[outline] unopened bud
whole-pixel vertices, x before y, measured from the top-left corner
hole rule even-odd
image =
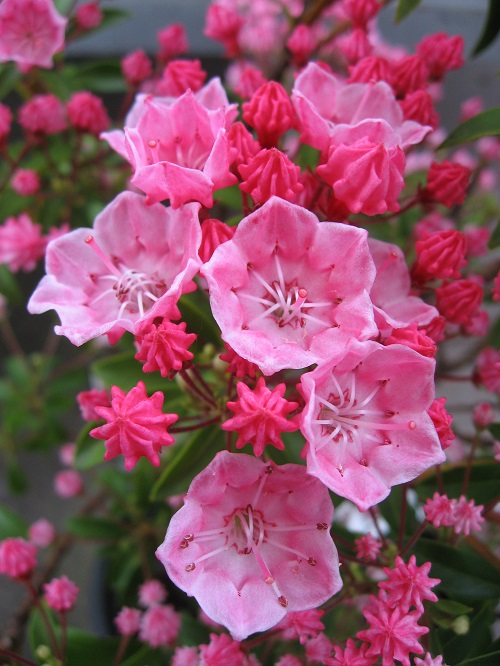
[[[451,626],[454,632],[458,635],[464,635],[469,632],[470,624],[469,618],[464,615],[456,618],[453,622]]]

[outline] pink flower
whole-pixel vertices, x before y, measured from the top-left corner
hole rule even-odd
[[[244,652],[242,650],[239,643],[225,634],[218,635],[213,633],[210,636],[210,643],[207,645],[200,645],[200,657],[199,666],[249,666],[249,663]]]
[[[332,652],[333,646],[330,640],[326,635],[327,634],[321,632],[316,636],[308,640],[305,645],[306,659],[308,664],[318,664],[323,665],[326,663]]]
[[[75,14],[75,19],[79,28],[83,30],[89,30],[98,27],[101,23],[103,19],[103,13],[98,3],[99,2],[89,2],[77,7]]]
[[[147,643],[154,648],[161,646],[170,646],[175,642],[179,633],[181,621],[180,616],[171,605],[155,605],[146,610],[142,616],[139,637],[142,641]]]
[[[172,656],[171,666],[199,666],[199,662],[198,647],[189,647],[183,646],[176,648]]]
[[[234,412],[235,416],[223,423],[221,427],[226,431],[235,431],[239,434],[235,448],[241,448],[250,442],[254,448],[254,455],[258,456],[262,455],[267,444],[271,444],[279,450],[284,450],[284,445],[281,439],[282,432],[292,432],[298,429],[297,419],[286,419],[287,415],[298,407],[298,403],[289,401],[283,398],[286,388],[285,384],[280,384],[271,390],[266,387],[264,378],[260,377],[254,390],[252,390],[242,382],[238,382],[236,386],[238,395],[238,401],[227,403],[227,408]]]
[[[442,231],[437,231],[421,237],[415,244],[417,259],[412,269],[413,278],[419,283],[424,283],[432,279],[459,279],[461,275],[460,270],[468,264],[465,257],[467,250],[467,241],[464,234],[453,229]]]
[[[184,27],[182,24],[176,23],[167,26],[157,32],[157,37],[160,47],[158,58],[162,61],[167,61],[174,57],[182,54],[188,52],[188,46],[186,32]]]
[[[421,124],[430,126],[435,129],[439,126],[439,116],[435,110],[433,100],[429,93],[423,90],[418,90],[406,95],[399,103],[403,111],[405,120],[413,120]]]
[[[48,547],[56,538],[56,531],[52,523],[47,520],[42,518],[32,523],[28,529],[28,537],[30,542],[40,548]]]
[[[219,355],[219,358],[230,365],[226,368],[226,372],[232,372],[238,379],[242,379],[245,375],[251,378],[255,377],[258,367],[254,364],[249,362],[237,355],[231,347],[225,343],[226,352]]]
[[[393,607],[397,606],[405,612],[414,606],[420,613],[424,613],[423,599],[435,602],[439,599],[430,589],[440,583],[440,579],[435,579],[428,576],[431,566],[431,562],[426,562],[420,568],[416,564],[416,557],[412,555],[407,565],[398,555],[395,560],[395,565],[393,569],[384,567],[383,571],[389,578],[379,583],[379,588],[388,592],[386,602],[388,606]]]
[[[157,556],[165,566],[171,580],[190,595],[194,596],[206,614],[213,620],[227,627],[235,640],[242,640],[252,633],[265,630],[275,625],[289,612],[303,611],[315,608],[335,594],[341,587],[336,549],[328,532],[334,511],[326,488],[306,473],[304,466],[289,464],[279,467],[250,456],[223,451],[192,481],[184,505],[171,520],[164,543],[157,549]]]
[[[37,564],[36,557],[37,553],[37,549],[35,545],[21,538],[10,537],[0,542],[0,574],[4,574],[13,579],[28,579],[32,573]]]
[[[239,165],[238,170],[243,179],[239,186],[242,191],[248,193],[257,204],[263,204],[274,195],[293,202],[295,195],[303,191],[303,185],[299,182],[300,168],[290,161],[288,157],[276,148],[262,150],[245,164]]]
[[[391,608],[379,600],[376,613],[365,608],[364,614],[370,625],[369,629],[358,632],[357,637],[370,643],[370,648],[366,651],[369,656],[382,657],[382,666],[394,666],[394,659],[400,661],[403,666],[410,666],[409,653],[421,654],[424,650],[418,641],[419,637],[429,632],[429,628],[416,624],[421,614],[417,611],[406,612],[404,608],[398,606]]]
[[[82,493],[84,488],[83,481],[80,473],[75,470],[64,470],[57,473],[54,478],[54,489],[57,495],[62,498],[67,499],[76,497]]]
[[[163,584],[159,581],[155,579],[151,579],[142,584],[139,589],[139,601],[140,605],[146,608],[159,604],[161,604],[167,599],[167,592]]]
[[[95,411],[95,406],[103,406],[110,407],[110,398],[108,392],[105,390],[91,389],[92,390],[79,392],[76,397],[83,420],[88,421],[99,420],[99,416]]]
[[[148,205],[169,198],[174,209],[191,200],[198,201],[210,208],[213,204],[213,191],[234,184],[235,178],[229,171],[230,159],[229,146],[225,135],[226,119],[226,109],[222,107],[212,111],[197,100],[192,91],[188,91],[168,105],[152,98],[146,98],[140,117],[134,126],[125,126],[125,141],[128,158],[134,171],[132,183],[146,193]]]
[[[44,593],[44,597],[49,607],[60,612],[67,612],[72,610],[76,602],[79,591],[78,586],[64,575],[59,578],[55,578],[43,585]]]
[[[0,228],[0,264],[7,264],[12,272],[17,272],[21,270],[27,272],[34,270],[38,261],[44,254],[46,245],[46,241],[42,235],[42,229],[40,225],[33,223],[31,219],[26,213],[22,213],[18,218],[13,217],[9,217]]]
[[[355,545],[356,555],[357,559],[367,562],[376,561],[382,546],[382,542],[376,539],[369,533],[357,538],[354,543]]]
[[[443,78],[444,74],[448,71],[461,68],[464,63],[463,57],[464,39],[460,36],[455,36],[449,37],[444,31],[427,36],[420,41],[417,46],[417,52],[425,62],[429,71],[430,76],[435,80],[439,80]]]
[[[441,397],[435,399],[428,410],[428,413],[432,420],[434,425],[442,447],[444,449],[448,448],[455,437],[451,427],[454,418],[445,410],[446,399],[445,397]]]
[[[347,16],[353,23],[356,26],[366,27],[368,22],[376,16],[381,9],[382,5],[379,0],[345,0],[343,8]]]
[[[152,76],[152,65],[151,61],[145,52],[141,49],[138,49],[126,55],[121,61],[121,70],[128,84],[134,87],[138,85],[148,78]]]
[[[398,97],[403,97],[416,91],[426,88],[429,74],[425,61],[417,54],[405,56],[391,63],[391,83]]]
[[[151,397],[147,396],[144,382],[140,382],[127,393],[115,386],[111,389],[111,407],[96,407],[96,413],[107,421],[105,425],[92,429],[89,434],[94,438],[105,440],[106,452],[103,460],[111,460],[122,453],[125,460],[125,469],[129,471],[134,468],[140,458],[145,457],[155,466],[159,466],[160,462],[159,454],[162,447],[174,444],[174,438],[167,432],[167,428],[178,420],[178,416],[174,414],[166,414],[161,411],[165,395],[160,391],[155,392]]]
[[[282,630],[282,635],[285,640],[291,640],[298,639],[301,645],[304,645],[308,639],[316,637],[320,632],[324,631],[325,627],[320,618],[324,615],[324,611],[314,609],[304,611],[294,612],[288,612],[278,625]]]
[[[195,92],[199,90],[205,81],[207,74],[201,67],[201,62],[198,60],[171,60],[163,71],[162,78],[160,83],[162,94],[174,97],[178,97],[189,89]]]
[[[429,170],[427,178],[427,185],[424,191],[424,195],[428,198],[449,207],[463,203],[471,174],[471,169],[456,162],[444,161],[440,163],[433,162]]]
[[[296,126],[295,111],[288,94],[281,84],[275,81],[267,81],[255,92],[250,101],[243,104],[243,120],[256,129],[259,143],[265,148],[274,147],[283,134]]]
[[[114,621],[119,633],[123,636],[130,636],[138,632],[140,628],[142,613],[139,609],[127,607],[122,607],[122,608],[114,620]]]
[[[115,343],[127,330],[135,334],[143,322],[158,317],[179,317],[176,303],[181,294],[193,290],[194,286],[191,281],[201,263],[197,254],[201,234],[198,219],[199,204],[189,204],[176,211],[160,205],[147,206],[143,197],[131,192],[123,192],[96,217],[93,231],[86,228],[77,229],[49,243],[46,258],[46,274],[31,297],[28,308],[31,313],[39,313],[55,308],[61,319],[61,326],[55,326],[56,333],[68,337],[73,344],[78,345],[105,333]]]
[[[246,100],[252,97],[255,92],[267,81],[261,70],[251,63],[244,60],[238,60],[231,63],[228,67],[225,78],[227,85],[231,88],[241,97]]]
[[[423,659],[416,657],[414,660],[416,666],[447,666],[443,662],[443,658],[441,654],[433,658],[429,652],[426,652]]]
[[[393,329],[391,335],[384,340],[384,345],[401,344],[410,348],[425,356],[432,358],[436,355],[437,347],[433,339],[426,335],[425,332],[417,330],[417,326],[415,323],[405,328],[399,328]]]
[[[364,230],[341,224],[321,222],[309,211],[274,196],[259,209],[240,222],[232,239],[219,246],[201,272],[208,282],[212,312],[221,329],[223,338],[238,355],[259,366],[263,373],[268,375],[284,368],[301,368],[341,354],[350,337],[365,339],[375,334],[371,304],[367,293],[371,286],[374,272]]]
[[[22,105],[19,111],[19,122],[23,129],[34,134],[56,134],[64,130],[67,124],[66,119],[66,112],[63,103],[55,95],[49,94],[44,95],[36,95]]]
[[[152,321],[148,327],[145,323],[136,334],[136,341],[140,347],[135,357],[138,361],[144,361],[143,372],[150,372],[159,371],[163,378],[182,369],[184,364],[192,359],[194,355],[187,349],[196,339],[196,334],[186,333],[186,323],[175,324],[165,319],[157,325]]]
[[[238,35],[241,27],[244,21],[232,7],[211,3],[206,14],[206,24],[204,30],[204,34],[208,37],[222,43],[226,50],[226,55],[231,58],[239,54],[240,50],[238,42]]]
[[[202,236],[201,243],[199,251],[199,255],[203,263],[208,262],[216,248],[223,242],[232,238],[236,229],[216,219],[209,218],[204,220],[201,226]]]
[[[483,300],[484,292],[482,287],[474,281],[470,279],[461,279],[455,281],[444,283],[443,286],[435,290],[436,298],[436,306],[442,316],[446,318],[449,322],[456,324],[468,325],[473,317],[477,314],[480,306]]]
[[[424,508],[426,519],[434,525],[434,527],[449,526],[452,524],[454,508],[456,504],[455,498],[451,500],[445,495],[440,495],[439,493],[435,492],[432,498],[427,499]]]
[[[482,515],[483,505],[476,506],[474,500],[472,499],[468,501],[462,494],[454,506],[450,522],[453,527],[456,534],[465,534],[467,537],[471,531],[480,531],[484,519]]]
[[[353,342],[343,358],[328,362],[301,377],[300,391],[307,403],[301,415],[301,430],[307,441],[305,451],[308,473],[318,478],[337,494],[352,501],[363,511],[386,498],[392,486],[413,479],[431,466],[444,461],[445,457],[427,410],[434,396],[434,361],[421,355],[406,347],[395,345],[383,347],[374,342],[358,343]]]
[[[490,392],[500,393],[500,351],[490,347],[485,347],[480,353],[476,360],[476,367],[474,373],[476,381],[484,385]]]
[[[473,410],[473,420],[474,424],[478,429],[482,429],[486,428],[493,422],[495,418],[493,408],[491,404],[486,402],[483,402],[476,404]]]
[[[310,54],[316,49],[318,42],[318,36],[314,29],[304,24],[299,24],[294,29],[286,41],[286,46],[293,56],[293,64],[297,67],[302,67],[307,64]]]
[[[23,169],[19,168],[14,173],[10,183],[12,188],[21,196],[32,196],[40,189],[40,181],[37,172],[31,169]]]
[[[390,64],[384,57],[367,55],[354,65],[349,66],[349,76],[347,80],[348,83],[366,83],[383,82],[390,83],[391,79]]]
[[[358,648],[353,639],[348,639],[345,648],[341,648],[338,644],[334,646],[335,656],[326,660],[325,665],[328,666],[372,666],[376,663],[377,655],[371,656],[367,654],[369,647],[367,643],[362,643]]]
[[[0,62],[14,61],[22,65],[33,65],[50,69],[53,65],[52,56],[63,49],[65,29],[67,22],[56,10],[52,0],[4,0],[0,5]]]
[[[76,130],[89,133],[97,136],[109,127],[110,121],[106,110],[101,99],[91,93],[86,91],[82,91],[73,94],[67,103],[66,107],[71,124]]]
[[[74,466],[75,457],[76,453],[76,444],[72,442],[68,442],[59,448],[59,459],[62,464],[68,467]],[[106,404],[110,405],[109,404],[109,396]],[[99,418],[96,413],[95,418],[97,419]]]

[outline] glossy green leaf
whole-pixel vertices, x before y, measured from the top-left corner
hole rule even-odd
[[[90,430],[98,425],[96,421],[86,425],[84,429],[80,433],[76,441],[76,449],[74,465],[77,470],[84,470],[89,469],[103,462],[104,458],[105,448],[102,440],[95,439],[89,435]]]
[[[454,664],[458,666],[469,660],[476,660],[482,655],[491,650],[491,634],[490,627],[494,621],[493,602],[486,602],[476,609],[476,612],[470,622],[467,633],[455,635],[443,643],[444,660],[448,664]]]
[[[448,136],[440,145],[437,149],[447,148],[478,139],[483,137],[500,135],[500,107],[495,107],[480,113],[464,122],[452,131]]]
[[[27,532],[27,522],[20,516],[8,507],[4,505],[0,505],[0,540],[10,537],[25,537]]]
[[[178,305],[182,315],[182,320],[187,323],[187,332],[193,332],[198,335],[197,344],[203,344],[209,342],[219,347],[222,346],[219,328],[212,316],[209,304],[208,297],[203,293],[199,293],[195,292],[181,298]]]
[[[168,456],[164,470],[152,489],[151,499],[155,499],[160,495],[175,495],[187,491],[188,487],[194,476],[203,470],[213,458],[218,451],[224,449],[224,434],[218,425],[197,431],[189,440],[184,442],[180,441],[168,450]]]
[[[398,0],[398,4],[396,10],[395,20],[396,24],[405,18],[419,5],[421,0]]]
[[[113,520],[92,516],[73,516],[67,522],[67,530],[76,536],[83,538],[99,539],[110,540],[119,539],[130,534],[126,527],[118,524]]]
[[[500,31],[500,3],[496,0],[489,0],[489,6],[487,15],[482,32],[472,52],[472,55],[477,55],[488,47],[496,38]]]
[[[170,400],[176,395],[180,395],[180,390],[177,384],[161,377],[160,373],[156,372],[150,373],[144,373],[142,369],[142,364],[134,359],[134,354],[130,352],[123,352],[100,359],[91,365],[91,372],[108,388],[115,385],[127,392],[141,381],[145,383],[148,393],[152,393],[159,390],[166,394]]]
[[[467,496],[474,499],[476,504],[486,504],[497,496],[500,486],[500,465],[493,465],[490,458],[476,459],[472,467],[468,487]],[[463,481],[466,466],[465,462],[449,467],[443,464],[442,473],[444,487],[448,496],[452,498],[458,498],[462,493]],[[434,475],[429,475],[417,485],[417,492],[422,500],[432,497],[436,489],[436,480]]]

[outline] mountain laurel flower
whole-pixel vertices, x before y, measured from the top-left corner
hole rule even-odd
[[[24,169],[18,168],[14,173],[10,183],[13,190],[17,192],[21,196],[31,196],[37,193],[40,187],[40,180],[37,172],[31,169]]]
[[[265,148],[275,147],[279,138],[289,130],[295,127],[297,122],[294,108],[288,94],[281,84],[275,81],[267,81],[255,92],[249,102],[242,103],[243,119],[252,127],[256,129],[259,143]]]
[[[387,605],[391,607],[399,606],[405,612],[413,606],[422,614],[424,610],[423,600],[435,602],[439,599],[430,589],[441,583],[440,579],[435,579],[428,576],[431,566],[431,562],[427,562],[418,568],[416,564],[416,558],[413,554],[406,565],[400,556],[396,556],[394,568],[382,568],[388,579],[378,583],[379,588],[388,592],[386,600]]]
[[[221,427],[225,431],[235,431],[239,434],[235,448],[241,448],[248,443],[252,444],[256,456],[262,455],[267,444],[271,444],[279,450],[284,450],[284,445],[281,439],[281,432],[292,432],[298,429],[297,419],[286,419],[287,415],[298,407],[298,403],[289,401],[283,398],[286,388],[284,383],[277,385],[272,391],[266,387],[264,378],[260,376],[254,391],[242,382],[238,382],[236,386],[238,397],[237,401],[227,403],[227,408],[234,412],[235,416],[224,422]]]
[[[43,585],[44,593],[44,597],[49,607],[60,612],[67,612],[72,610],[77,600],[79,589],[75,583],[63,575],[59,578],[55,578]]]
[[[96,28],[101,24],[104,16],[98,2],[88,2],[77,7],[75,14],[75,19],[78,27],[82,30],[88,30]]]
[[[171,646],[177,639],[180,630],[181,620],[180,616],[171,605],[163,605],[159,604],[150,607],[142,614],[139,636],[140,640],[155,648],[162,646]]]
[[[447,319],[450,323],[457,324],[468,325],[473,317],[478,313],[481,304],[483,300],[484,292],[483,287],[476,282],[470,279],[461,279],[456,281],[446,282],[440,287],[435,290],[436,298],[436,306],[440,314]]]
[[[66,336],[75,346],[106,333],[110,341],[115,342],[127,331],[135,334],[143,322],[159,317],[178,318],[177,302],[181,294],[196,289],[192,280],[201,263],[197,253],[201,236],[198,218],[199,204],[191,203],[176,211],[161,205],[147,206],[143,196],[130,192],[122,192],[96,218],[93,231],[83,227],[70,232],[50,243],[46,255],[46,275],[37,287],[28,304],[29,312],[37,314],[52,309],[58,311],[62,326],[56,326],[55,333]]]
[[[171,666],[200,666],[199,656],[197,647],[180,646],[180,647],[175,648],[173,655],[172,654]]]
[[[276,148],[262,150],[247,163],[239,166],[238,171],[243,179],[239,186],[242,191],[249,194],[256,204],[263,204],[274,195],[286,200],[293,201],[296,195],[303,190],[303,185],[299,182],[300,168],[296,165],[282,152]]]
[[[151,579],[144,582],[139,589],[139,601],[140,605],[146,608],[154,605],[161,604],[167,599],[167,591],[163,584],[158,580],[154,579]]]
[[[423,90],[418,90],[406,95],[399,103],[403,111],[405,120],[412,120],[424,125],[431,126],[434,130],[439,126],[439,117],[434,107],[434,102],[430,94]]]
[[[291,640],[298,639],[301,645],[304,645],[308,639],[315,637],[326,628],[320,618],[324,615],[324,611],[316,609],[309,610],[294,612],[289,612],[280,622],[278,627],[282,629],[282,635],[285,640]]]
[[[328,658],[324,661],[325,666],[374,666],[377,660],[377,656],[368,656],[367,651],[369,647],[368,643],[363,643],[358,647],[353,639],[348,638],[344,649],[339,645],[333,645],[334,657]]]
[[[15,273],[21,270],[27,272],[33,271],[39,260],[43,257],[47,243],[46,238],[43,238],[41,225],[34,223],[27,213],[22,213],[17,217],[8,217],[2,226],[0,224],[0,264],[7,264],[10,270]]]
[[[127,82],[130,86],[135,87],[147,79],[152,76],[153,71],[151,61],[145,52],[141,49],[138,49],[124,56],[121,61],[121,70]]]
[[[467,251],[467,241],[464,234],[453,229],[426,234],[415,243],[417,258],[412,270],[413,280],[417,283],[424,284],[431,279],[459,279],[461,275],[460,270],[467,265],[466,255]]]
[[[168,63],[163,72],[160,84],[162,95],[178,97],[184,93],[189,89],[194,92],[198,91],[204,84],[207,74],[202,68],[200,60],[186,60],[172,60]]]
[[[28,537],[30,542],[39,548],[44,548],[53,543],[56,537],[56,531],[54,525],[49,521],[43,518],[41,518],[30,525],[28,529]]]
[[[434,397],[434,361],[402,345],[380,346],[377,342],[356,343],[352,342],[343,358],[320,365],[313,371],[302,375],[298,388],[306,403],[301,419],[301,430],[307,442],[303,454],[306,458],[308,473],[318,478],[334,492],[356,504],[359,510],[364,511],[387,497],[392,486],[412,480],[428,468],[444,461],[445,457],[433,424],[427,412]]]
[[[437,655],[434,659],[429,652],[426,652],[423,659],[416,657],[414,660],[415,666],[446,666],[443,661],[443,655]]]
[[[333,648],[333,644],[324,632],[319,632],[315,637],[308,639],[305,645],[306,660],[308,664],[318,664],[323,665],[327,663],[327,659],[331,656]]]
[[[409,94],[427,87],[429,73],[425,61],[417,54],[408,55],[391,63],[391,84],[395,91],[398,97],[402,98]]]
[[[225,371],[232,373],[239,379],[241,379],[246,376],[254,378],[259,369],[256,365],[242,358],[228,345],[224,343],[226,350],[224,353],[219,355],[220,360],[229,364]]]
[[[430,77],[434,80],[441,80],[446,72],[455,69],[461,68],[464,64],[463,55],[464,42],[463,37],[457,35],[450,37],[445,32],[439,32],[425,37],[418,43],[416,49],[418,54],[425,62],[429,72]]]
[[[142,371],[147,372],[160,371],[162,377],[166,377],[182,369],[184,364],[192,359],[194,355],[187,349],[196,339],[196,334],[186,332],[186,323],[175,324],[165,319],[158,324],[151,322],[149,326],[145,323],[136,334],[136,342],[139,346],[139,350],[135,356],[138,361],[145,361]]]
[[[148,397],[144,383],[140,382],[127,393],[114,385],[111,390],[111,407],[95,407],[97,414],[108,422],[104,425],[93,429],[89,433],[93,438],[105,440],[106,451],[103,460],[111,460],[121,454],[125,460],[125,469],[129,471],[134,468],[140,458],[145,457],[155,466],[159,466],[160,462],[159,454],[163,446],[168,446],[174,443],[174,438],[167,432],[167,428],[178,420],[178,414],[165,414],[162,410],[164,395],[161,391],[155,392],[152,396]]]
[[[232,238],[236,228],[231,227],[217,219],[209,218],[204,220],[201,226],[202,237],[199,251],[199,255],[203,263],[208,262],[216,248],[222,243]]]
[[[108,128],[111,122],[101,99],[95,95],[87,91],[81,91],[73,94],[67,103],[66,108],[71,125],[77,130],[81,132],[87,132],[96,136]]]
[[[385,58],[378,56],[374,56],[368,55],[355,64],[349,66],[349,76],[347,80],[348,83],[369,83],[380,82],[389,83],[391,79],[391,74],[389,62]]]
[[[493,408],[491,404],[486,402],[482,402],[475,405],[473,411],[473,421],[476,428],[480,429],[484,429],[488,427],[495,419]]]
[[[35,545],[21,538],[14,537],[10,537],[0,542],[0,574],[4,574],[13,579],[25,580],[29,578],[37,564],[36,556],[37,554],[37,549]]]
[[[21,65],[31,65],[46,68],[53,68],[53,56],[63,49],[67,19],[60,15],[57,11],[52,0],[4,0],[0,5],[0,62],[13,61]]]
[[[442,204],[447,207],[462,204],[464,201],[471,174],[471,169],[458,163],[444,160],[441,164],[433,161],[427,175],[427,184],[423,192],[424,198],[432,200]]]
[[[232,639],[226,634],[218,635],[213,632],[210,636],[210,642],[206,645],[204,644],[200,645],[200,657],[198,662],[198,666],[250,666],[250,662],[238,641]]]
[[[218,246],[209,262],[202,267],[201,273],[208,283],[212,312],[221,329],[223,340],[231,346],[237,354],[258,366],[268,376],[284,368],[302,368],[342,353],[349,338],[366,339],[376,334],[372,305],[368,295],[374,276],[374,268],[364,230],[339,223],[321,222],[310,211],[273,196],[261,207],[240,222],[233,238]]]
[[[120,635],[125,636],[131,636],[139,631],[141,623],[142,613],[140,609],[127,607],[122,607],[120,611],[114,620],[114,622]]]
[[[491,347],[485,347],[480,352],[476,360],[476,364],[474,372],[474,380],[478,383],[483,385],[490,391],[496,393],[500,393],[500,351]]]
[[[35,135],[56,134],[64,130],[67,125],[65,106],[59,98],[52,94],[44,94],[40,95],[36,95],[31,98],[20,107],[18,114],[18,121],[25,131]]]
[[[431,358],[435,357],[437,351],[437,347],[434,341],[422,331],[417,329],[417,324],[414,323],[405,328],[400,328],[393,329],[390,336],[383,341],[384,345],[399,344],[406,346],[423,355]]]
[[[356,554],[356,558],[365,562],[371,562],[376,561],[378,557],[383,544],[368,532],[354,541]]]
[[[68,470],[64,470],[57,473],[54,478],[54,490],[59,497],[66,499],[74,498],[82,494],[84,487],[82,476],[78,471],[70,469]]]
[[[441,495],[437,492],[435,492],[432,498],[428,498],[423,508],[427,520],[432,523],[435,527],[439,527],[443,526],[447,527],[452,525],[454,509],[456,504],[456,499],[448,499],[447,495]]]
[[[108,391],[104,390],[92,389],[91,390],[79,392],[76,397],[82,418],[84,421],[100,420],[99,416],[95,411],[95,406],[101,406],[110,407],[110,397]]]
[[[448,448],[456,437],[451,428],[451,425],[453,421],[453,417],[445,410],[446,398],[444,397],[440,397],[435,399],[429,408],[428,413],[433,422],[442,447],[444,449]]]
[[[325,486],[308,474],[304,466],[292,464],[277,466],[272,462],[266,463],[255,457],[223,451],[191,482],[184,505],[171,519],[164,542],[157,550],[157,556],[164,565],[171,580],[191,596],[195,596],[203,611],[214,621],[227,627],[234,639],[241,641],[250,634],[275,626],[287,613],[314,609],[326,601],[342,587],[337,552],[329,533],[334,507]]]
[[[476,506],[473,499],[468,501],[463,495],[456,502],[453,508],[450,522],[454,529],[455,534],[463,534],[467,536],[473,531],[481,531],[481,525],[485,520],[482,515],[483,505]]]
[[[188,51],[188,44],[186,32],[184,26],[178,22],[167,26],[157,32],[157,38],[160,48],[158,54],[158,59],[163,62],[171,59],[172,58],[185,53]]]

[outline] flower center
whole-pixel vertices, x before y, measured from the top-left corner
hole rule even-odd
[[[107,296],[112,292],[120,305],[118,315],[118,319],[127,311],[134,314],[138,313],[142,317],[147,310],[164,294],[167,288],[166,282],[155,274],[149,274],[126,267],[123,263],[115,264],[103,251],[92,236],[88,236],[85,241],[100,258],[111,273],[92,277],[94,279],[106,280],[111,282],[111,286],[103,291],[94,302]]]

